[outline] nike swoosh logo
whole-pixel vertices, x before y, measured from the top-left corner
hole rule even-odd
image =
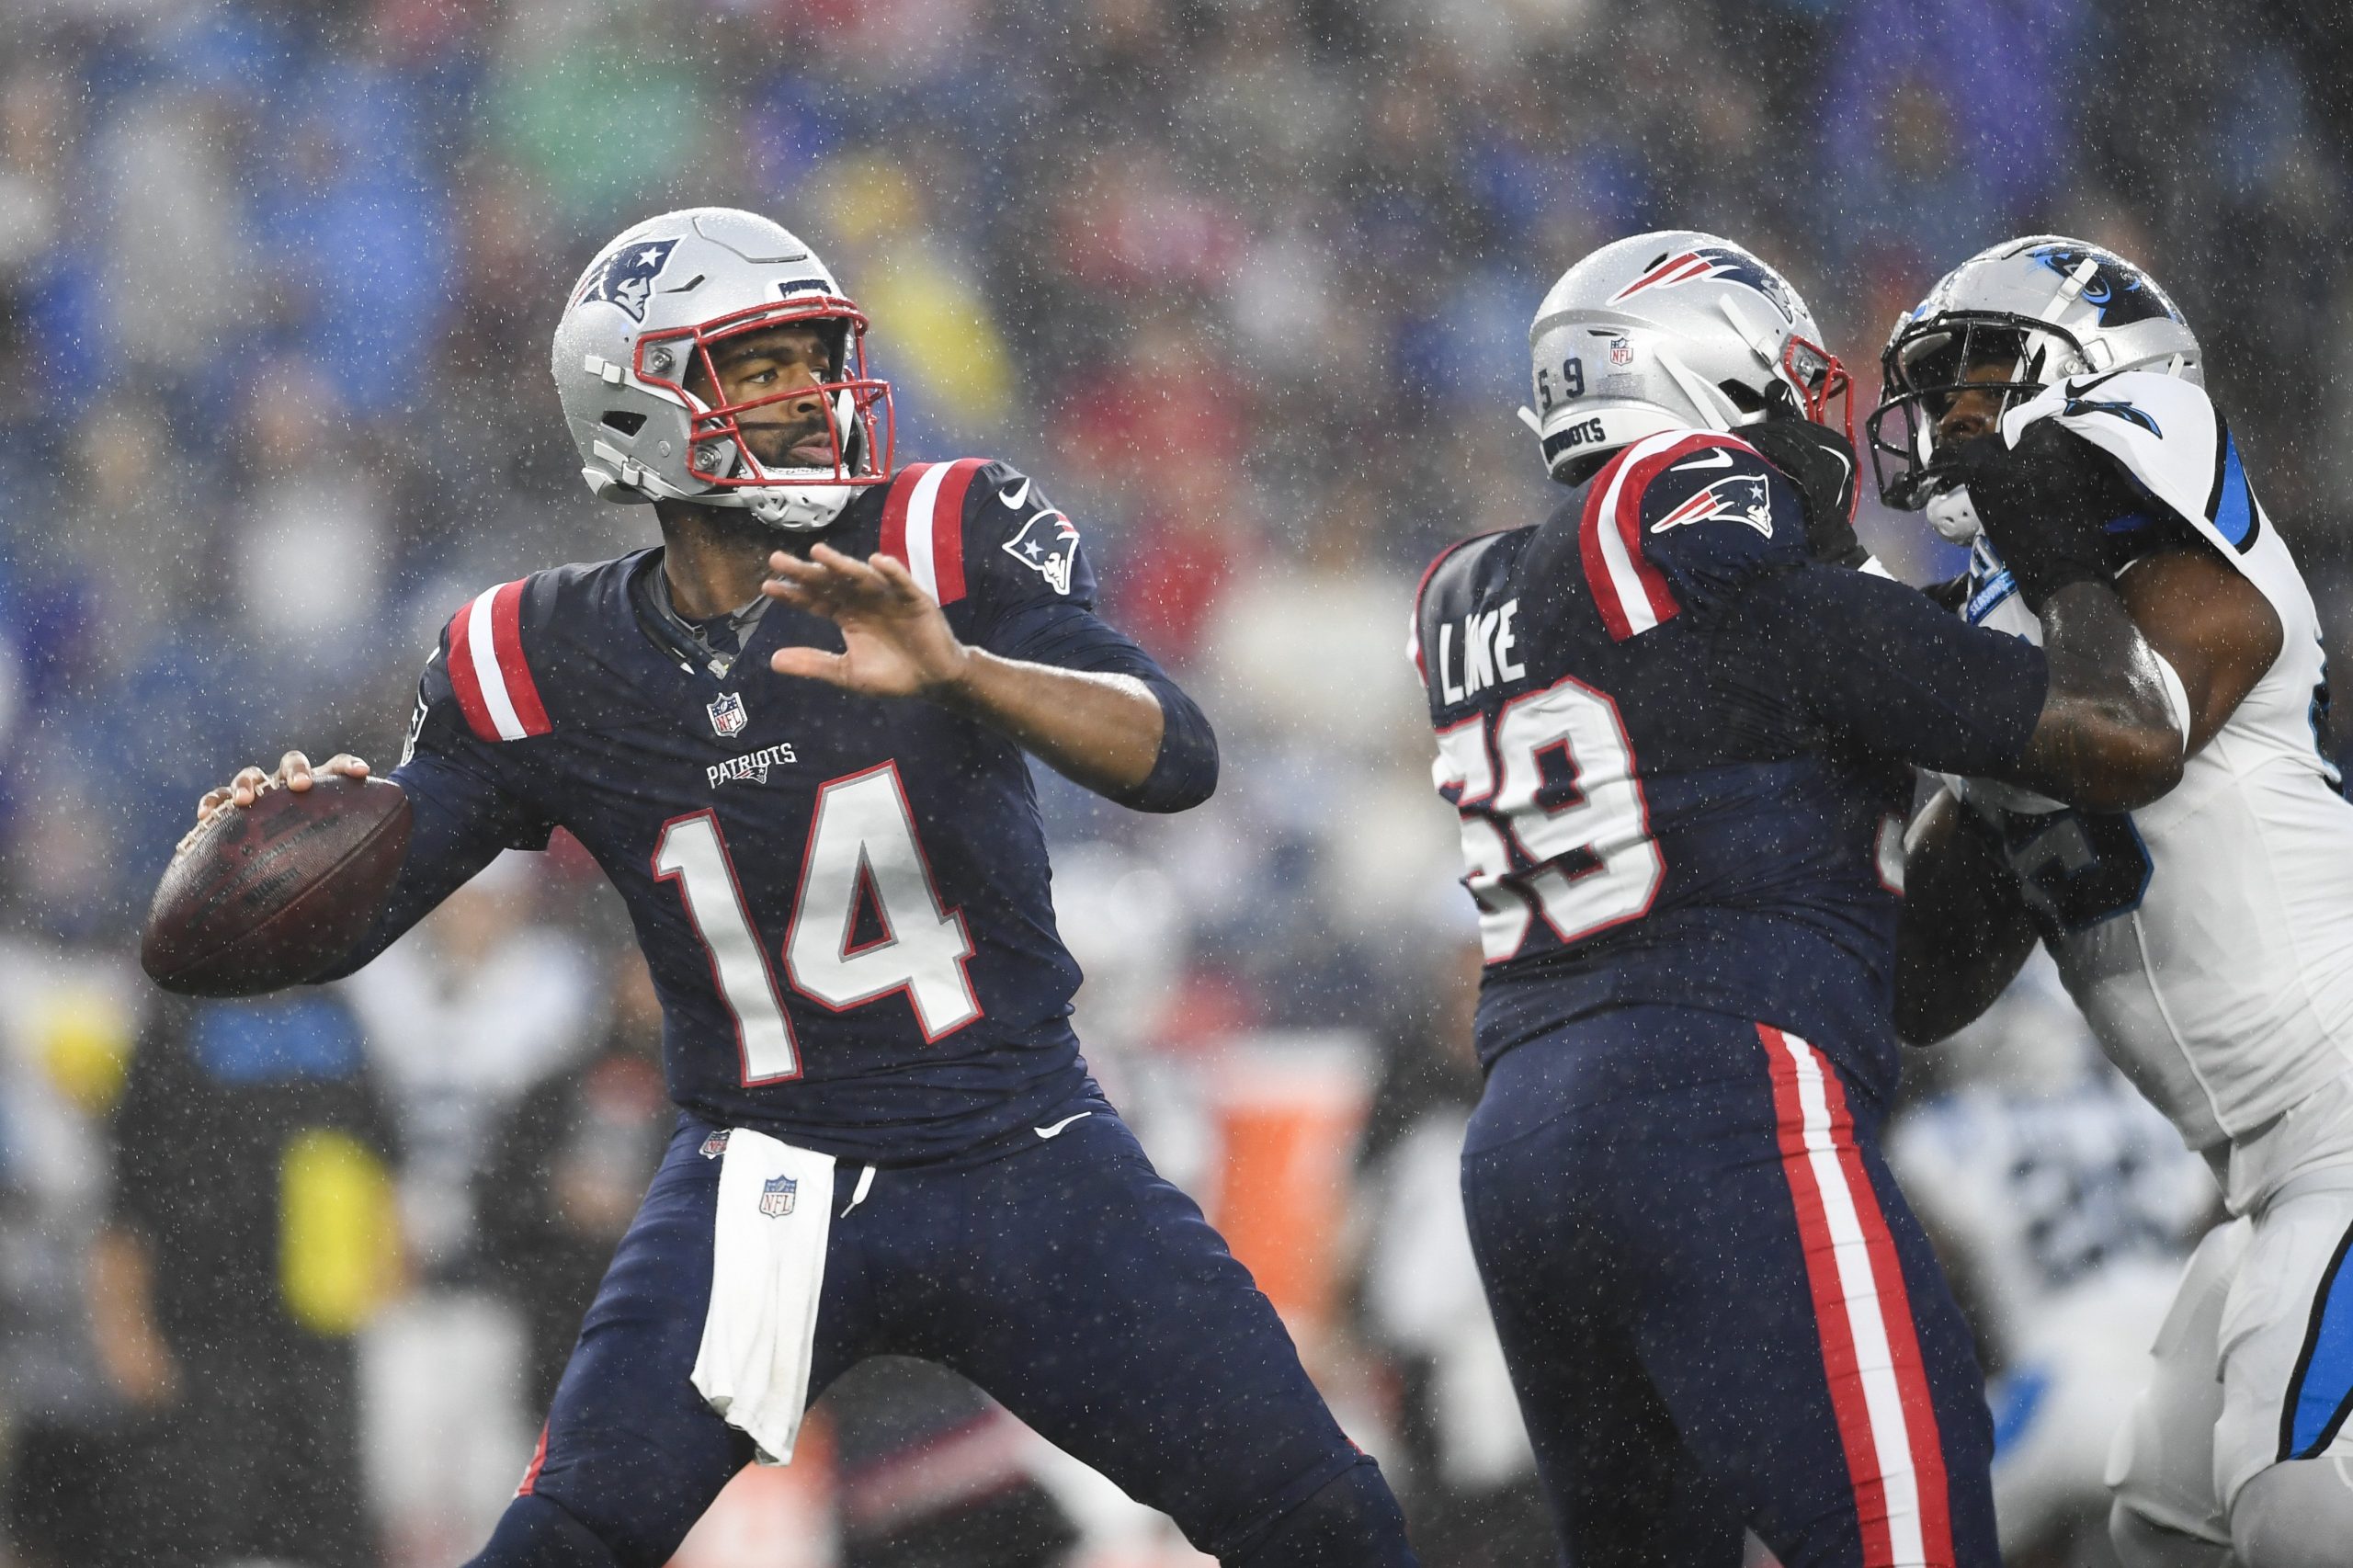
[[[1009,509],[1018,510],[1028,498],[1031,484],[1030,479],[1025,476],[1017,486],[999,493],[999,499]]]
[[[1732,467],[1733,460],[1728,449],[1718,448],[1711,450],[1708,454],[1685,460],[1672,466],[1667,472],[1679,472]]]
[[[1050,1140],[1057,1136],[1075,1121],[1090,1117],[1095,1113],[1090,1111],[1074,1114],[1047,1127],[1034,1127],[1033,1131],[1042,1140]]]
[[[2078,399],[2082,398],[2126,372],[2120,370],[2084,380],[2079,382],[2069,382],[2065,389],[2066,396]]]

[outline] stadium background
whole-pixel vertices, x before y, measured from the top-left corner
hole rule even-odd
[[[1680,223],[1733,235],[1790,272],[1869,397],[1886,326],[1949,264],[2006,234],[2054,228],[2108,243],[2152,267],[2202,335],[2215,390],[2342,642],[2353,553],[2353,381],[2347,380],[2347,27],[2278,7],[2029,0],[330,0],[0,2],[0,1395],[6,1559],[29,1564],[268,1560],[418,1568],[467,1555],[526,1460],[545,1377],[660,1126],[642,981],[615,902],[576,854],[504,863],[358,983],[275,1004],[179,1009],[138,981],[130,934],[198,792],[288,744],[394,759],[419,664],[446,616],[481,585],[651,540],[651,515],[587,498],[544,369],[562,292],[603,240],[647,212],[699,202],[755,206],[816,242],[875,321],[871,350],[897,391],[901,458],[992,452],[1030,470],[1085,529],[1110,612],[1194,685],[1225,742],[1218,798],[1178,820],[1133,820],[1047,778],[1089,1056],[1170,1172],[1203,1197],[1284,1310],[1344,1420],[1392,1468],[1433,1565],[1545,1561],[1521,1449],[1453,1214],[1450,1144],[1475,1085],[1461,1055],[1469,931],[1400,640],[1414,572],[1444,540],[1533,518],[1549,494],[1521,428],[1526,318],[1552,276],[1597,242]],[[2211,1193],[2087,1061],[2077,1024],[2043,983],[1915,1074],[1915,1168],[1931,1173],[2013,1438],[2030,1426],[2036,1305],[2091,1278],[2144,1312]],[[684,1553],[697,1565],[1181,1562],[1181,1551],[964,1392],[897,1367],[843,1391],[807,1463],[750,1480]],[[2099,1561],[2075,1494],[2037,1514],[2016,1562]],[[1913,524],[1871,512],[1870,536],[1915,579],[1951,566]]]

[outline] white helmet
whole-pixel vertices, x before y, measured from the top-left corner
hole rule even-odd
[[[769,219],[734,209],[699,208],[662,214],[629,229],[606,247],[577,281],[553,339],[551,368],[566,422],[584,460],[583,478],[600,499],[633,504],[668,498],[748,511],[766,526],[797,532],[831,525],[858,487],[888,482],[893,419],[888,384],[867,374],[863,342],[868,322],[810,247]],[[814,325],[830,340],[831,362],[820,385],[834,459],[828,467],[764,467],[736,424],[746,410],[810,395],[806,385],[730,404],[722,395],[710,347],[722,339],[786,324]],[[688,373],[699,366],[709,398],[688,390]]]
[[[1945,275],[1923,301],[1898,321],[1882,354],[1882,398],[1866,424],[1873,465],[1882,498],[1893,506],[1917,508],[1932,502],[1941,487],[1928,470],[1935,458],[1936,426],[1960,393],[1991,392],[2005,410],[2070,377],[2152,368],[2202,385],[2202,359],[2196,338],[2165,292],[2140,268],[2106,249],[2062,235],[2015,238],[1981,252]],[[1884,423],[1900,412],[1904,427],[1899,437],[1883,431]]]
[[[1608,453],[1665,430],[1692,427],[1727,430],[1756,422],[1782,397],[1816,423],[1826,423],[1827,404],[1849,392],[1845,369],[1821,345],[1821,333],[1803,301],[1783,278],[1751,253],[1719,237],[1693,231],[1665,231],[1620,240],[1593,252],[1563,274],[1545,297],[1529,329],[1536,408],[1520,410],[1521,419],[1536,433],[1549,473],[1564,483],[1583,483]]]

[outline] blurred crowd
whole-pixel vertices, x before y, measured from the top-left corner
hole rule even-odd
[[[2188,312],[2254,476],[2353,658],[2353,378],[2345,377],[2353,27],[2309,6],[2078,0],[0,0],[0,1325],[5,1553],[24,1564],[259,1561],[419,1568],[470,1553],[527,1458],[555,1368],[665,1127],[646,986],[616,905],[576,851],[506,861],[347,986],[247,1006],[169,1005],[140,979],[130,949],[145,898],[202,789],[290,745],[393,759],[419,667],[445,619],[483,585],[652,540],[651,513],[591,500],[556,411],[545,355],[566,286],[611,233],[676,205],[754,206],[813,241],[875,322],[870,353],[896,392],[900,460],[986,452],[1025,467],[1083,528],[1108,611],[1194,687],[1225,745],[1220,795],[1182,818],[1137,820],[1045,776],[1088,1056],[1169,1173],[1200,1194],[1285,1312],[1346,1423],[1392,1470],[1434,1566],[1543,1560],[1527,1461],[1453,1206],[1452,1154],[1478,1080],[1467,1059],[1468,916],[1401,638],[1417,568],[1447,539],[1537,518],[1552,494],[1513,409],[1526,395],[1525,324],[1550,279],[1596,243],[1687,223],[1733,235],[1790,272],[1870,401],[1886,329],[1949,265],[2011,233],[2070,231],[2143,262]],[[1181,1557],[970,1390],[901,1365],[854,1379],[799,1477],[746,1482],[740,1518],[686,1554],[706,1563],[1155,1563]],[[2162,1275],[2208,1199],[2093,1062],[2064,1005],[2028,994],[1987,1028],[2018,1048],[1945,1056],[1922,1075],[1912,1159],[1951,1176],[1951,1119],[2095,1128],[1950,1188],[2062,1194],[2032,1235],[1995,1223],[2027,1199],[1930,1217],[1961,1251],[2018,1436],[2040,1350],[2015,1303],[2134,1257]],[[1916,580],[1953,567],[1929,535],[1872,505],[1866,531]],[[2063,1499],[2020,1542],[2057,1562],[2079,1548]],[[2109,1228],[2051,1250],[2089,1203]]]

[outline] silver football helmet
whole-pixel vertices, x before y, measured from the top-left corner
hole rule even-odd
[[[551,368],[566,422],[584,460],[583,478],[598,498],[632,504],[667,498],[748,511],[763,524],[784,530],[814,531],[834,522],[857,489],[889,480],[893,420],[888,383],[868,375],[863,344],[868,322],[811,247],[767,218],[733,209],[699,208],[662,214],[629,229],[607,246],[575,283],[553,339]],[[826,339],[830,361],[818,383],[726,402],[712,350],[725,340],[787,324],[815,327]],[[816,394],[829,461],[797,467],[762,461],[746,437],[743,415],[768,404],[804,404]],[[790,455],[813,458],[813,438]]]
[[[2001,413],[2069,377],[2154,369],[2202,385],[2202,358],[2196,338],[2166,293],[2139,267],[2110,252],[2075,238],[2041,235],[2012,239],[1981,252],[1945,275],[1921,303],[1899,320],[1882,353],[1882,397],[1866,423],[1874,472],[1882,497],[1892,506],[1927,509],[1941,530],[1957,539],[1973,531],[1972,519],[1940,517],[1939,497],[1949,490],[1933,473],[1938,426],[1963,396],[1984,400],[1984,423],[1997,422]],[[1889,424],[1900,415],[1900,434]]]
[[[1849,396],[1848,375],[1823,346],[1819,328],[1802,300],[1779,274],[1746,250],[1713,234],[1667,230],[1623,239],[1593,252],[1563,274],[1544,298],[1529,328],[1535,407],[1518,411],[1538,439],[1548,472],[1562,483],[1582,483],[1612,452],[1656,433],[1686,427],[1728,430],[1756,422],[1782,399],[1817,423],[1828,423],[1829,403]],[[1851,404],[1842,414],[1851,438]]]

